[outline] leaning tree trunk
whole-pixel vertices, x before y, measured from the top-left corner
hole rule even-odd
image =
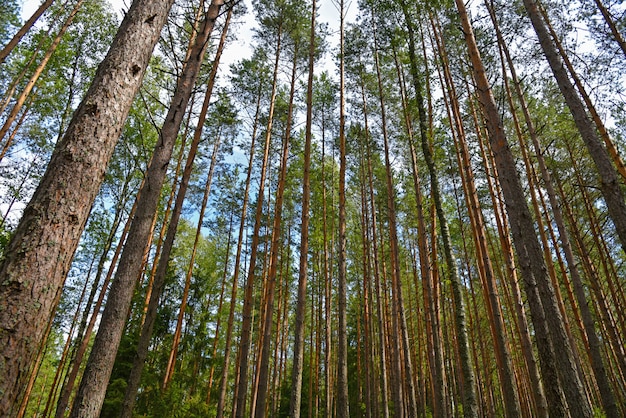
[[[502,315],[501,303],[496,281],[496,276],[489,253],[487,241],[487,232],[476,185],[466,136],[462,121],[458,98],[448,63],[442,50],[442,62],[444,77],[442,83],[446,88],[448,96],[446,106],[457,153],[457,157],[467,206],[470,220],[472,233],[478,256],[479,274],[482,278],[483,286],[486,296],[490,327],[495,348],[495,355],[503,394],[505,410],[507,417],[521,416],[521,407],[511,359],[511,355],[507,346],[504,321]]]
[[[510,222],[514,242],[531,310],[544,377],[548,393],[560,382],[570,410],[573,416],[582,417],[591,417],[591,408],[586,397],[583,386],[577,371],[572,347],[566,334],[554,291],[550,281],[540,245],[536,235],[530,211],[515,166],[514,158],[505,135],[502,122],[486,75],[463,0],[455,0],[462,24],[480,103],[484,112],[491,145],[494,155]],[[549,406],[553,415],[561,415],[565,413],[558,405],[558,394],[554,393]],[[545,372],[555,365],[558,376],[551,376]],[[561,353],[555,355],[557,347]]]
[[[522,91],[521,85],[508,50],[497,25],[495,13],[492,5],[487,4],[501,46],[502,64],[504,68],[504,56],[509,68],[517,97],[519,101],[529,135],[532,142],[542,178],[546,189],[563,250],[574,286],[575,294],[582,317],[585,332],[588,342],[588,349],[592,368],[599,390],[604,408],[608,417],[615,417],[619,416],[614,396],[612,392],[604,364],[602,359],[600,341],[596,332],[593,317],[588,303],[583,284],[565,225],[555,189],[539,143],[539,139]],[[505,76],[505,85],[512,113],[514,112],[513,99]],[[516,131],[520,130],[516,120]]]
[[[611,33],[620,47],[620,48],[626,57],[626,41],[618,29],[616,23],[612,18],[611,14],[603,3],[599,0],[594,0],[604,19],[611,31]]]
[[[55,309],[62,287],[92,204],[103,181],[107,165],[119,137],[134,97],[142,81],[144,72],[172,4],[174,0],[136,0],[126,15],[106,57],[99,67],[91,86],[75,113],[66,133],[57,144],[47,169],[6,249],[0,271],[0,300],[4,301],[0,315],[0,415],[7,415],[24,389],[30,366],[43,339],[47,321],[41,319],[50,317]]]
[[[38,80],[63,38],[63,36],[69,28],[72,22],[76,16],[82,5],[84,0],[79,0],[75,5],[66,19],[61,28],[46,51],[42,59],[33,72],[24,89],[17,98],[14,105],[0,130],[0,142],[4,138],[17,118],[22,107],[26,101]],[[5,149],[10,143],[10,141],[6,141]]]
[[[616,171],[611,162],[608,152],[599,139],[592,122],[586,112],[585,107],[570,80],[566,68],[561,59],[534,0],[524,0],[524,5],[534,28],[545,56],[551,68],[560,90],[571,113],[577,128],[594,162],[599,176],[600,188],[607,206],[608,213],[612,220],[623,250],[626,251],[626,203]]]
[[[146,174],[146,184],[139,198],[137,205],[138,209],[129,232],[130,239],[126,242],[102,318],[100,326],[70,416],[75,417],[93,417],[99,415],[128,312],[135,286],[135,281],[141,269],[141,261],[149,236],[152,219],[157,208],[158,202],[172,152],[182,120],[206,51],[209,37],[220,9],[223,4],[223,0],[214,0],[208,10],[194,44],[190,46],[191,52],[180,77],[154,153]]]
[[[55,0],[45,0],[38,8],[33,14],[24,24],[13,37],[0,51],[0,65],[4,62],[6,58],[17,45],[25,34],[33,27],[35,23],[41,16],[52,4]]]

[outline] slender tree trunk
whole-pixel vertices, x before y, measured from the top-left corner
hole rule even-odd
[[[5,308],[0,312],[0,377],[0,415],[8,414],[24,387],[33,358],[43,340],[46,322],[37,319],[51,317],[92,204],[103,180],[107,165],[135,95],[141,83],[144,72],[170,8],[173,0],[154,1],[136,0],[129,10],[112,44],[107,56],[99,67],[91,86],[75,113],[66,133],[57,144],[47,169],[6,249],[0,271],[1,278],[0,293]]]
[[[55,417],[60,418],[64,416],[73,390],[75,381],[80,369],[85,352],[86,353],[91,337],[94,328],[111,279],[129,230],[132,219],[136,211],[137,206],[137,202],[135,201],[120,237],[106,276],[104,280],[97,300],[93,308],[93,312],[83,333],[81,330],[84,324],[82,322],[79,330],[80,343],[75,350],[72,361],[72,366],[66,377],[64,386],[56,407]],[[87,306],[91,307],[97,286],[94,282],[94,287],[89,297],[89,301]],[[142,181],[138,193],[140,194],[144,184]],[[89,309],[87,309],[83,322],[86,321]]]
[[[269,154],[278,82],[278,73],[280,60],[282,29],[280,24],[277,35],[278,43],[276,47],[276,51],[269,111],[265,137],[264,152],[261,169],[261,176],[258,191],[257,203],[248,270],[248,275],[245,292],[242,319],[239,360],[237,376],[239,380],[237,386],[237,393],[235,411],[235,418],[242,418],[246,416],[246,409],[248,378],[248,361],[252,330],[253,296],[256,265],[263,211],[264,191]]]
[[[23,123],[28,115],[35,98],[36,94],[31,94],[28,98],[24,108],[18,120],[15,124],[12,131],[6,140],[0,152],[0,161],[2,161],[12,144]],[[11,209],[7,209],[7,213]]]
[[[615,169],[611,163],[608,153],[598,138],[592,122],[588,117],[583,103],[577,93],[568,76],[567,71],[561,59],[534,0],[524,0],[524,5],[530,18],[544,53],[572,115],[577,128],[595,164],[600,182],[600,189],[606,203],[609,215],[612,219],[623,250],[626,251],[626,204]]]
[[[395,417],[403,417],[405,404],[404,397],[404,387],[402,377],[402,362],[400,358],[400,342],[398,334],[399,329],[397,303],[395,287],[398,278],[396,274],[400,272],[397,269],[397,242],[394,242],[393,229],[395,229],[392,219],[395,215],[395,211],[392,180],[391,179],[387,125],[382,79],[379,60],[377,34],[377,29],[375,23],[372,23],[374,44],[373,51],[377,80],[380,109],[382,135],[384,144],[387,194],[390,195],[391,202],[387,201],[387,214],[390,231],[389,242],[392,274],[391,274],[393,293],[391,318],[390,341],[392,367],[391,368],[395,383],[392,388],[394,411]],[[372,9],[372,22],[374,22],[374,15]],[[385,281],[386,279],[386,274],[382,274]]]
[[[172,177],[171,188],[164,210],[152,261],[152,265],[149,273],[147,273],[149,278],[146,287],[141,319],[140,324],[140,328],[144,326],[150,302],[154,288],[156,274],[168,228],[168,225],[172,217],[172,211],[177,194],[178,181],[183,158],[185,154],[186,144],[191,112],[189,112],[186,128],[182,137],[176,164]],[[139,284],[143,284],[144,270],[145,272],[149,256],[159,215],[158,211],[156,211],[153,218],[149,241],[146,246],[140,271]],[[192,97],[192,109],[194,99]]]
[[[290,418],[300,418],[302,381],[304,347],[306,296],[309,249],[309,237],[310,201],[311,197],[310,184],[311,149],[312,127],[312,109],[315,48],[315,27],[316,1],[312,0],[311,9],[311,23],[309,45],[308,79],[306,101],[306,118],[303,175],[301,232],[300,255],[295,323],[291,391],[289,414]],[[309,398],[309,410],[311,410],[311,402]]]
[[[496,284],[495,274],[487,246],[485,224],[478,196],[466,138],[456,92],[446,58],[442,52],[442,64],[444,68],[445,84],[448,94],[448,101],[445,105],[448,109],[448,116],[451,121],[452,135],[455,141],[458,156],[460,172],[463,182],[464,193],[472,227],[474,242],[478,256],[479,273],[482,277],[486,295],[487,310],[490,318],[490,326],[495,347],[495,355],[501,384],[503,388],[504,404],[507,417],[521,416],[521,411],[511,359],[506,340],[499,293]]]
[[[456,319],[455,323],[457,336],[459,340],[460,358],[463,374],[464,399],[463,410],[466,417],[478,417],[478,409],[473,368],[471,362],[465,316],[465,305],[461,283],[451,246],[451,240],[446,216],[443,209],[437,172],[430,147],[426,122],[426,112],[423,94],[423,86],[420,79],[415,48],[414,29],[407,5],[403,2],[403,11],[408,34],[409,46],[409,56],[419,115],[419,128],[423,154],[429,171],[431,190],[440,227],[444,248],[444,254],[448,268],[448,275],[452,285]]]
[[[593,0],[600,11],[605,21],[609,27],[613,36],[620,47],[620,48],[626,57],[626,41],[618,29],[616,24],[611,15],[611,14],[601,1],[602,0]]]
[[[339,144],[339,188],[338,217],[339,223],[338,228],[339,232],[338,255],[338,291],[337,295],[338,303],[338,341],[337,364],[337,418],[349,418],[348,378],[347,355],[347,285],[346,281],[347,267],[346,260],[347,256],[346,241],[346,198],[345,193],[346,171],[346,149],[345,126],[345,91],[344,48],[344,24],[345,17],[344,0],[340,0],[338,9],[340,16],[340,64],[340,87]]]
[[[325,163],[325,147],[326,143],[325,132],[326,131],[322,130],[322,160],[321,167],[322,187],[322,214],[323,218],[322,223],[323,245],[323,271],[324,293],[324,342],[325,346],[324,355],[324,389],[325,411],[327,415],[331,414],[332,404],[332,391],[331,360],[332,350],[331,307],[332,303],[331,290],[331,266],[329,261],[330,255],[328,233],[328,212],[326,178]],[[331,175],[331,179],[335,176]]]
[[[592,259],[587,246],[582,239],[582,233],[576,223],[573,222],[575,218],[570,204],[566,204],[567,197],[563,193],[562,187],[557,178],[557,183],[561,193],[561,201],[569,217],[571,231],[575,235],[579,252],[579,257],[588,273],[589,278],[588,282],[591,286],[593,291],[597,294],[599,289],[600,277],[597,267]],[[626,376],[626,357],[623,340],[621,341],[608,307],[604,301],[604,297],[597,297],[597,299],[601,321],[606,329],[609,341],[617,358],[618,368],[621,372],[622,376]],[[598,224],[598,219],[595,219],[593,205],[586,190],[581,187],[581,192],[585,208],[591,221],[591,234],[595,244],[598,249],[602,247],[600,226]],[[583,184],[584,180],[576,161],[572,159],[572,162],[578,184]],[[609,278],[610,274],[605,257],[600,256],[600,260],[607,279]],[[571,148],[568,144],[567,149],[571,158],[574,158]],[[619,307],[616,314],[620,315]]]
[[[399,378],[404,375],[404,379],[400,380],[402,384],[398,391],[402,397],[407,396],[407,402],[400,399],[396,406],[396,415],[402,410],[407,410],[409,416],[414,418],[417,414],[417,404],[413,382],[413,370],[408,339],[406,320],[404,310],[402,292],[396,219],[395,194],[391,165],[389,140],[387,132],[387,125],[385,104],[378,52],[376,29],[374,29],[374,53],[381,110],[381,118],[384,148],[386,175],[388,216],[392,278],[392,313],[394,348],[396,359],[394,363]],[[405,370],[401,369],[404,362]]]
[[[74,7],[65,21],[63,25],[53,40],[50,46],[47,50],[44,56],[34,71],[21,94],[18,97],[14,105],[0,130],[0,141],[2,141],[17,118],[21,109],[49,61],[52,56],[61,42],[64,34],[69,28],[71,24],[81,7],[84,0],[78,0]]]
[[[24,24],[17,32],[13,37],[0,51],[0,65],[4,62],[6,58],[11,52],[18,44],[25,34],[33,27],[35,23],[41,16],[52,4],[55,0],[45,0],[37,9],[33,14]]]
[[[170,256],[172,250],[183,205],[202,134],[221,56],[224,46],[230,16],[232,11],[231,6],[227,16],[220,41],[212,67],[207,88],[190,148],[188,154],[178,192],[172,212],[163,246],[159,258],[156,269],[153,275],[153,282],[144,315],[144,319],[130,375],[128,381],[122,406],[121,418],[131,417],[144,363],[147,356],[149,343],[151,338],[160,298],[164,287]],[[216,17],[219,10],[213,10]],[[216,138],[216,147],[219,143],[219,138]],[[214,150],[213,167],[216,150]]]
[[[545,20],[546,26],[551,35],[555,45],[573,81],[585,104],[598,131],[598,133],[602,139],[613,162],[617,171],[622,176],[622,181],[626,181],[626,166],[619,153],[604,124],[584,86],[584,85],[574,68],[568,56],[550,22],[547,14],[543,6],[540,11]]]
[[[245,232],[250,185],[252,174],[252,169],[258,124],[260,114],[261,104],[262,82],[259,85],[253,128],[250,143],[250,153],[246,178],[245,187],[241,212],[241,216],[233,277],[233,285],[230,304],[229,315],[226,334],[223,372],[220,383],[220,394],[217,406],[217,418],[222,418],[224,413],[231,352],[231,345],[232,335],[236,305],[238,282],[241,263],[243,244],[243,240]]]
[[[462,23],[480,103],[485,115],[491,145],[494,155],[512,229],[513,237],[532,314],[544,373],[554,359],[559,377],[544,374],[548,387],[556,387],[559,380],[563,386],[569,409],[573,416],[586,417],[591,416],[591,410],[578,374],[571,345],[563,325],[563,319],[559,310],[555,294],[546,270],[546,266],[520,181],[516,171],[514,159],[503,130],[503,125],[487,78],[463,1],[455,0]],[[549,407],[554,408],[558,406],[558,401],[549,398]],[[551,414],[562,415],[564,411],[553,410]],[[557,347],[562,353],[556,356],[554,351]],[[542,329],[546,324],[548,328],[545,333]],[[539,293],[540,300],[536,300],[536,292]]]
[[[101,321],[100,327],[75,400],[71,416],[84,418],[98,415],[100,410],[123,330],[140,267],[140,263],[148,238],[152,217],[156,210],[167,168],[182,120],[207,48],[209,37],[223,2],[222,0],[214,0],[208,10],[196,40],[190,47],[192,51],[179,80],[153,156],[147,172],[145,190],[139,198],[138,209],[130,229],[129,236],[133,238],[126,243]],[[161,256],[160,263],[165,258]]]
[[[229,263],[231,248],[232,235],[234,211],[230,213],[229,228],[229,233],[226,248],[226,259],[224,263],[224,269],[222,277],[222,283],[217,312],[217,317],[213,342],[213,346],[211,352],[211,358],[215,359],[217,354],[219,338],[221,330],[222,309],[226,284],[229,272]],[[210,404],[210,400],[214,379],[214,373],[216,364],[212,364],[209,375],[209,380],[207,392],[207,404]]]
[[[370,418],[374,414],[378,413],[378,408],[374,407],[373,396],[376,392],[374,385],[375,379],[371,379],[370,376],[374,376],[375,367],[373,366],[375,355],[372,347],[371,340],[373,336],[370,323],[371,319],[370,306],[370,274],[371,276],[368,239],[369,215],[367,208],[366,191],[366,179],[364,166],[363,147],[359,146],[359,174],[360,186],[361,208],[360,214],[361,230],[362,261],[363,277],[363,309],[362,313],[364,318],[364,344],[365,358],[366,390],[365,408],[366,418]]]
[[[255,409],[255,417],[260,418],[266,416],[266,407],[269,376],[268,372],[270,356],[270,344],[273,321],[274,301],[279,248],[281,241],[281,228],[284,192],[287,179],[288,160],[294,109],[295,90],[297,75],[298,43],[294,45],[289,101],[281,161],[281,166],[275,200],[274,218],[273,222],[269,265],[266,288],[265,318],[261,328],[263,335],[263,342],[259,364],[259,378],[258,391]]]
[[[374,267],[374,271],[376,303],[376,312],[378,331],[379,356],[380,368],[382,411],[382,417],[389,418],[389,402],[388,398],[389,390],[387,360],[387,352],[388,346],[386,342],[387,332],[384,325],[385,319],[382,299],[381,278],[379,259],[376,209],[374,196],[373,175],[371,148],[371,142],[369,138],[369,129],[367,121],[367,117],[365,117],[366,147],[366,156],[368,168],[368,177],[369,199],[371,218],[371,238]],[[367,115],[365,100],[364,86],[362,85],[362,91],[364,111],[364,115]]]
[[[182,333],[183,322],[193,271],[197,249],[202,232],[202,227],[212,183],[213,175],[217,159],[221,138],[219,134],[215,140],[210,167],[207,177],[195,236],[192,251],[185,278],[185,284],[174,335],[169,357],[162,386],[164,392],[168,388],[174,373],[179,344]]]
[[[418,247],[424,306],[426,317],[426,341],[431,378],[431,385],[433,393],[433,403],[432,408],[434,417],[441,418],[445,416],[444,400],[445,398],[443,354],[437,327],[438,322],[435,318],[436,313],[433,298],[432,280],[433,281],[425,218],[423,207],[423,199],[418,171],[416,150],[413,141],[412,134],[409,134],[409,141],[412,169],[413,185],[415,190],[418,225]]]

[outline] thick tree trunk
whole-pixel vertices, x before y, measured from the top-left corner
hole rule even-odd
[[[43,338],[46,322],[38,319],[50,317],[55,307],[73,256],[92,204],[103,180],[107,165],[121,131],[135,94],[140,86],[144,72],[170,8],[173,0],[153,1],[137,0],[129,10],[114,40],[107,56],[99,67],[91,86],[75,113],[66,133],[58,143],[45,173],[23,216],[5,253],[0,272],[3,279],[0,285],[0,299],[4,301],[0,316],[0,415],[8,414],[25,385],[31,363]]]
[[[178,132],[208,45],[208,40],[223,1],[214,0],[207,12],[198,36],[190,47],[192,51],[180,77],[154,153],[146,174],[146,184],[139,198],[137,212],[131,226],[129,235],[132,239],[126,243],[101,321],[100,327],[81,382],[71,415],[77,418],[97,416],[100,411],[130,305],[135,286],[135,281],[140,271],[142,258],[148,239],[153,216],[156,211],[162,187]]]
[[[533,146],[540,171],[548,196],[556,225],[558,229],[561,246],[563,250],[574,286],[575,294],[583,320],[584,329],[587,340],[591,363],[605,411],[608,417],[617,417],[619,414],[602,359],[600,343],[596,332],[593,317],[585,293],[582,281],[560,208],[550,174],[547,167],[534,125],[529,112],[511,57],[498,28],[495,29],[503,52],[510,70],[515,90]],[[506,88],[512,110],[514,113],[513,102],[506,77],[505,78]],[[494,9],[489,7],[492,20],[497,25]],[[516,121],[517,132],[521,140],[521,132]]]

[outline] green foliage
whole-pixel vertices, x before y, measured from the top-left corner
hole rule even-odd
[[[0,3],[0,46],[3,46],[9,40],[16,28],[20,23],[19,15],[20,11],[20,7],[17,0],[7,0]]]

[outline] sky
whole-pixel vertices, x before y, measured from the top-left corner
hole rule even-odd
[[[252,53],[251,44],[252,46],[253,29],[255,26],[254,16],[252,6],[252,0],[243,0],[246,5],[247,13],[244,20],[239,25],[237,31],[237,39],[227,46],[226,52],[222,58],[222,68],[227,68],[233,63],[243,58],[249,58]],[[339,13],[335,4],[332,0],[317,0],[319,13],[317,18],[320,23],[327,23],[331,36],[328,40],[330,45],[338,45]],[[40,4],[42,0],[24,0],[22,10],[22,20],[28,19]],[[352,22],[356,20],[358,6],[355,0],[344,0],[346,11],[346,22]],[[127,10],[130,6],[132,0],[107,0],[122,16],[123,10]],[[327,57],[325,62],[321,64],[322,69],[332,72],[335,70],[334,65],[330,57]]]

